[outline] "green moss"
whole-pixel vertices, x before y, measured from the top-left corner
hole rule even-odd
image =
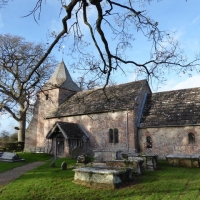
[[[133,162],[128,160],[124,160],[124,162],[127,168],[128,167],[129,167],[133,165]]]

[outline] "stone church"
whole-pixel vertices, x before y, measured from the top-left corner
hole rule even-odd
[[[72,156],[75,154],[83,154],[94,155],[95,152],[102,155],[102,160],[111,159],[116,159],[119,152],[131,153],[156,154],[163,157],[169,154],[200,154],[200,88],[187,89],[155,93],[152,93],[147,81],[143,80],[107,87],[103,90],[101,88],[83,91],[74,83],[64,63],[65,62],[61,62],[52,76],[37,95],[37,99],[34,109],[33,118],[26,131],[25,148],[27,150],[34,147],[45,147],[49,153],[59,156]]]

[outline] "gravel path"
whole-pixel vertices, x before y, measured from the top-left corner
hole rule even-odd
[[[29,171],[38,167],[44,164],[46,162],[34,162],[32,163],[18,167],[15,168],[11,170],[1,173],[0,174],[0,186],[7,184],[12,181],[19,177],[28,171]]]

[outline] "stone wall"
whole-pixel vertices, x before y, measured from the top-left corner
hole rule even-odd
[[[70,96],[75,92],[72,92],[67,90],[56,88],[58,89],[54,89],[40,92],[37,95],[37,101],[36,101],[34,106],[33,117],[27,129],[26,128],[25,143],[25,150],[28,150],[36,146],[48,146],[49,149],[51,145],[51,142],[45,139],[44,134],[45,127],[44,117],[46,113],[53,109],[59,108],[57,107]]]
[[[200,126],[179,126],[175,127],[171,127],[149,128],[145,128],[139,129],[139,137],[140,151],[145,154],[150,153],[156,154],[162,157],[165,157],[166,155],[173,154],[199,154],[200,152],[200,135],[199,137],[200,130]],[[193,133],[195,137],[195,143],[193,144],[189,144],[188,135],[189,133]],[[150,136],[152,140],[152,148],[147,148],[146,137]]]
[[[120,150],[122,151],[135,153],[137,148],[138,141],[137,132],[137,128],[138,118],[141,111],[141,108],[145,93],[151,93],[151,92],[147,83],[143,85],[136,98],[129,99],[129,102],[123,104],[124,107],[130,108],[122,111],[112,110],[96,114],[82,114],[82,115],[44,119],[45,115],[52,110],[57,111],[58,106],[68,98],[73,95],[73,92],[65,90],[59,89],[59,88],[42,92],[39,93],[37,103],[35,107],[34,115],[33,119],[28,128],[26,134],[26,141],[28,141],[25,149],[31,148],[37,146],[44,146],[50,148],[51,144],[51,141],[46,139],[46,136],[56,122],[60,121],[78,123],[83,126],[88,133],[90,138],[88,151],[91,155],[94,149],[101,150],[116,151]],[[109,129],[114,129],[116,128],[118,129],[119,137],[119,143],[109,143]],[[126,105],[128,103],[131,105]]]
[[[29,150],[37,145],[37,133],[38,117],[39,102],[38,98],[37,101],[35,103],[33,112],[33,116],[31,121],[27,129],[26,128],[25,139],[25,148],[24,146],[25,151],[29,151]]]
[[[128,151],[128,147],[130,152],[135,152],[134,129],[134,115],[133,111],[129,111],[128,114],[128,127],[127,124],[127,111],[117,111],[119,112],[114,112],[95,114],[86,115],[78,116],[65,117],[58,119],[49,119],[45,120],[44,129],[44,135],[40,138],[41,142],[42,142],[55,123],[57,121],[61,121],[77,123],[81,124],[88,134],[90,139],[89,140],[89,144],[88,153],[93,155],[93,150],[97,149],[100,150],[107,150],[111,151],[116,150]],[[110,127],[112,129],[117,128],[119,132],[118,131],[119,137],[119,143],[109,143],[109,131]],[[127,136],[127,129],[129,134]],[[39,136],[38,139],[39,141]]]

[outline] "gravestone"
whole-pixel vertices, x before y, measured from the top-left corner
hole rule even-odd
[[[67,168],[67,163],[66,162],[62,162],[61,166],[61,170],[66,170]]]
[[[55,167],[55,161],[53,161],[52,163],[51,161],[50,167]]]
[[[50,165],[50,167],[55,167],[55,163],[57,159],[57,158],[58,157],[54,156],[53,160]]]
[[[3,152],[3,153],[0,158],[0,161],[15,162],[19,161],[23,161],[25,159],[21,159],[16,153],[7,152]]]
[[[123,151],[120,150],[116,152],[116,160],[122,160],[123,159],[121,154],[122,154]]]

